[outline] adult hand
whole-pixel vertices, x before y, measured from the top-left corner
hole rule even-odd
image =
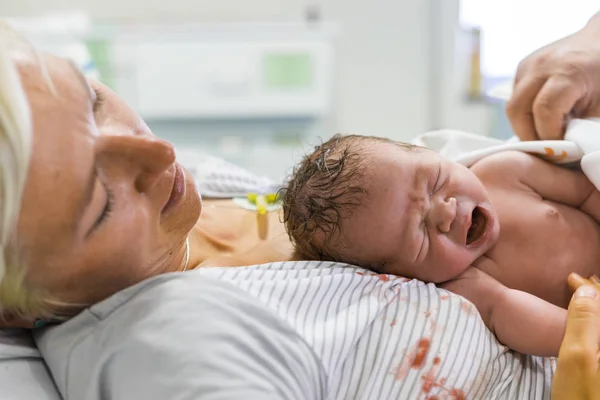
[[[600,13],[597,13],[582,30],[538,50],[527,57],[521,62],[517,70],[512,98],[507,105],[506,112],[516,135],[522,140],[558,140],[563,138],[566,123],[570,117],[583,117],[600,116]]]
[[[569,278],[569,284],[576,289],[568,309],[568,319],[564,339],[559,352],[557,367],[552,386],[552,400],[600,400],[600,373],[599,369],[600,355],[599,341],[600,337],[600,285],[584,279],[573,273]]]

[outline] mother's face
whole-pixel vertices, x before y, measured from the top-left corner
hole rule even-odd
[[[147,277],[180,268],[185,250],[184,239],[200,214],[200,200],[190,175],[175,163],[174,150],[171,145],[154,137],[140,117],[112,91],[97,82],[88,83],[71,64],[60,58],[44,56],[44,61],[55,89],[54,95],[42,76],[39,66],[21,65],[19,70],[31,107],[34,132],[32,153],[18,227],[19,246],[25,250],[28,284],[44,289],[59,300],[86,305],[98,301]],[[177,175],[184,177],[184,181],[176,179]]]

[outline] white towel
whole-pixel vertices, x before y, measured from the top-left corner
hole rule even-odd
[[[565,140],[569,140],[578,145],[579,148],[584,154],[581,160],[581,169],[595,186],[600,190],[600,119],[596,118],[585,119],[587,120],[577,119],[572,120],[569,125],[565,136]]]
[[[540,156],[548,161],[558,164],[566,164],[580,161],[582,170],[595,186],[600,190],[600,119],[574,119],[569,123],[564,140],[554,141],[531,141],[523,142],[514,137],[506,141],[460,131],[446,130],[433,131],[418,136],[412,143],[429,148],[452,160],[468,166],[489,155],[503,151],[510,150],[522,151]]]

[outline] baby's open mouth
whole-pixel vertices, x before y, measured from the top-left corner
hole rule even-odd
[[[479,207],[475,207],[475,208],[472,212],[472,216],[471,225],[468,230],[466,240],[466,244],[469,245],[476,241],[484,234],[486,225],[486,220],[485,216]]]

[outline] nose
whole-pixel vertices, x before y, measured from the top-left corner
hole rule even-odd
[[[175,161],[175,152],[173,146],[169,143],[149,135],[100,135],[96,140],[96,157],[101,169],[114,178],[130,180],[138,192],[143,193],[148,191]]]
[[[430,212],[429,219],[435,226],[439,230],[444,233],[448,233],[450,231],[452,223],[456,217],[457,202],[454,197],[450,197],[446,198],[441,198],[433,199]]]

